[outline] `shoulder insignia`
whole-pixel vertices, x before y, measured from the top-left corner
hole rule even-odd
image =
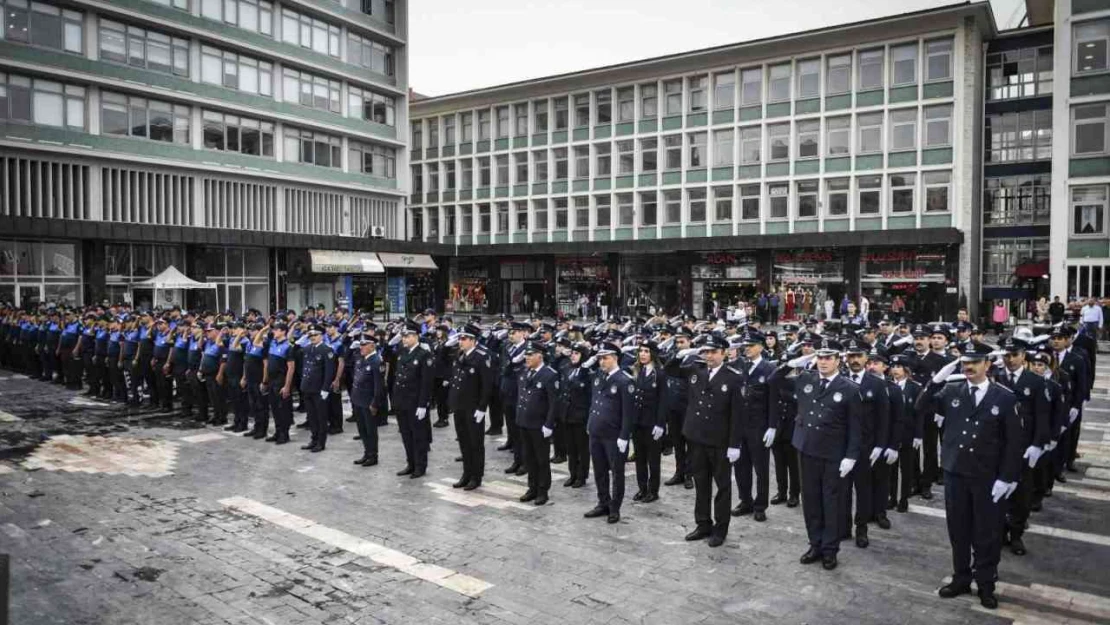
[[[560,381],[557,379],[553,381],[553,384],[555,389],[559,389]]]
[[[1050,390],[1047,385],[1045,388],[1045,394],[1046,400],[1051,401],[1051,398],[1052,399]]]
[[[1001,390],[1006,392],[1006,393],[1011,395],[1015,394],[1008,388],[1004,386],[992,383],[990,386]]]

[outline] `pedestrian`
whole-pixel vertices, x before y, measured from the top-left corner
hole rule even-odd
[[[494,383],[490,355],[477,343],[482,330],[474,324],[467,324],[457,332],[458,350],[452,350],[450,359],[452,364],[446,398],[449,413],[453,414],[456,435],[463,461],[463,474],[453,487],[471,490],[478,488],[483,481],[485,465],[484,437],[490,397]]]
[[[585,513],[586,518],[606,517],[609,524],[620,522],[620,512],[624,494],[624,465],[627,460],[628,444],[635,424],[636,412],[632,378],[619,367],[621,351],[617,344],[608,342],[600,344],[595,355],[600,370],[594,377],[590,411],[587,426],[590,439],[590,452],[594,467],[597,503],[593,509]]]
[[[1080,314],[1080,322],[1090,336],[1096,337],[1100,336],[1103,323],[1103,313],[1101,305],[1094,297],[1088,299],[1081,309]]]
[[[992,313],[992,319],[996,332],[1000,335],[1005,331],[1005,327],[1009,319],[1009,312],[1004,304],[1001,300],[996,300]]]

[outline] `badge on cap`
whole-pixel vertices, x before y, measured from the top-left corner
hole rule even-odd
[[[872,398],[873,396],[873,392],[869,390],[870,391],[867,391],[866,395],[868,398]]]

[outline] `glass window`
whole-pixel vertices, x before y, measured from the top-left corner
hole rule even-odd
[[[830,156],[842,156],[850,154],[851,130],[851,117],[843,116],[844,117],[826,118],[827,144],[827,154]]]
[[[698,132],[689,134],[689,160],[688,167],[692,169],[702,168],[706,167],[708,163],[707,144],[708,138],[706,132]]]
[[[473,215],[471,206],[459,206],[459,220],[460,224],[459,235],[471,235],[473,232]]]
[[[741,210],[740,219],[746,221],[758,221],[760,217],[761,189],[759,184],[740,185],[741,205]]]
[[[443,209],[444,216],[444,235],[449,237],[456,236],[456,211],[454,206],[448,206]]]
[[[657,225],[657,198],[655,192],[646,192],[640,194],[640,226],[653,226]]]
[[[459,166],[459,185],[461,190],[470,190],[473,186],[473,180],[474,172],[473,161],[468,158],[467,159],[461,160]]]
[[[596,91],[594,95],[595,99],[596,117],[595,123],[600,125],[603,124],[610,124],[612,121],[612,91],[608,89]]]
[[[341,113],[341,82],[308,73],[286,68],[283,71],[283,98],[285,102],[336,113]],[[361,117],[367,112],[373,115],[373,93],[363,92],[357,88],[352,88],[349,92],[350,116]],[[369,111],[365,110],[367,103],[362,99],[367,96],[371,98]],[[437,142],[433,140],[429,147],[438,147]],[[433,130],[438,127],[434,121],[431,126]]]
[[[663,138],[664,142],[665,166],[665,170],[670,171],[682,169],[682,135],[671,135]]]
[[[589,169],[590,162],[589,147],[584,145],[573,147],[575,166],[575,178],[582,179],[588,178],[590,174]]]
[[[555,131],[566,130],[568,127],[568,100],[565,96],[554,99],[554,116],[555,120],[554,127]]]
[[[820,155],[819,148],[820,124],[819,120],[797,121],[797,136],[798,154],[797,158],[801,159],[810,158],[815,158]]]
[[[388,76],[393,76],[395,72],[395,52],[393,47],[379,43],[371,39],[349,32],[348,37],[347,62],[364,68],[381,75]],[[338,57],[338,40],[336,39],[336,52],[330,55]],[[332,27],[329,26],[329,34]]]
[[[529,228],[528,224],[529,218],[528,204],[524,201],[514,202],[514,210],[516,218],[515,229],[518,232],[526,233]]]
[[[575,216],[575,229],[588,229],[590,226],[590,204],[589,197],[585,196],[573,197],[573,201]]]
[[[732,214],[733,190],[732,186],[713,187],[714,209],[714,221],[719,222],[732,222]]]
[[[916,126],[918,113],[916,108],[892,110],[890,114],[891,131],[890,136],[890,151],[896,151],[911,150],[916,149]]]
[[[769,87],[768,102],[776,102],[789,100],[791,95],[791,65],[788,63],[770,67],[769,72]]]
[[[663,192],[664,206],[664,224],[680,224],[682,219],[682,205],[681,192],[678,190],[668,190]]]
[[[491,137],[491,114],[489,110],[478,110],[478,135],[477,137],[479,141],[488,141]]]
[[[1077,22],[1073,28],[1073,68],[1075,74],[1105,72],[1110,66],[1108,62],[1108,47],[1110,47],[1110,19]]]
[[[789,212],[789,183],[770,183],[768,186],[768,192],[770,208],[770,213],[769,217],[772,219],[787,219]]]
[[[812,98],[820,96],[820,72],[821,64],[820,59],[810,59],[797,62],[798,74],[798,82],[797,86],[799,99],[806,98]]]
[[[733,165],[734,159],[734,129],[730,129],[714,131],[714,167],[728,167]]]
[[[456,142],[456,122],[455,117],[452,113],[443,118],[444,136],[444,146],[453,146]],[[392,113],[392,99],[390,99],[390,110]],[[392,120],[392,114],[390,118]]]
[[[790,123],[770,125],[768,127],[769,161],[775,161],[789,160],[790,155]]]
[[[1015,267],[1026,262],[1048,261],[1049,255],[1049,237],[1039,238],[1005,239],[984,239],[983,244],[983,286],[1012,288]],[[1068,290],[1074,295],[1074,287]]]
[[[509,183],[509,160],[508,155],[505,154],[495,155],[496,179],[496,186],[507,186]]]
[[[653,137],[649,138],[640,139],[641,161],[641,172],[653,172],[657,170],[658,154],[658,139]]]
[[[204,148],[226,151],[231,151],[256,156],[273,157],[274,135],[273,123],[207,110],[202,112],[202,131]],[[286,161],[297,162],[301,146],[297,145],[293,152],[286,155]],[[287,137],[287,148],[293,147],[293,142]],[[338,155],[338,147],[334,154]]]
[[[380,145],[366,144],[351,141],[349,151],[350,170],[379,178],[390,179],[396,179],[396,157],[394,148]],[[447,188],[454,188],[454,179],[453,163],[450,163],[451,167]]]
[[[560,230],[566,230],[568,226],[568,205],[566,197],[554,198],[555,212],[555,229]]]
[[[496,212],[496,217],[497,233],[504,234],[509,232],[509,205],[506,201],[497,203],[495,208]]]
[[[286,127],[284,137],[284,160],[288,162],[294,162],[337,169],[342,167],[341,150],[342,141],[339,137],[317,132]]]
[[[953,39],[941,39],[941,40],[927,41],[925,45],[926,61],[925,67],[926,73],[926,81],[946,81],[952,78],[952,59]]]
[[[338,58],[340,54],[339,46],[340,28],[336,26],[310,16],[294,12],[287,7],[282,7],[282,41],[294,45],[309,49],[315,52],[332,56]],[[363,39],[359,39],[358,45],[352,47],[361,55]]]
[[[548,211],[547,200],[533,200],[534,231],[539,232],[545,232],[549,230],[548,217]]]
[[[748,106],[759,105],[762,101],[762,68],[749,68],[741,71],[741,106]]]
[[[272,96],[272,64],[249,57],[207,46],[202,47],[202,82],[250,93]]]
[[[1106,185],[1073,187],[1071,197],[1073,226],[1072,235],[1081,236],[1106,236],[1106,220],[1108,196]]]
[[[595,226],[598,228],[609,228],[611,220],[611,197],[608,195],[600,195],[594,197],[595,207]]]
[[[584,127],[588,127],[590,123],[590,98],[589,94],[578,94],[574,96],[575,116],[575,126],[579,128]]]
[[[859,176],[857,180],[858,197],[857,210],[860,216],[878,215],[881,210],[881,202],[882,180],[881,176]]]
[[[985,119],[987,162],[1010,162],[1034,160],[1046,160],[1051,158],[1052,134],[1052,110],[1041,110],[1012,113],[987,115]],[[928,116],[930,111],[926,108],[926,124],[930,123]]]
[[[634,197],[632,193],[617,194],[617,226],[625,227],[634,225],[634,219],[635,215],[634,208]]]
[[[630,86],[617,89],[617,122],[630,122],[634,120],[635,97],[634,88]]]
[[[693,113],[705,111],[707,109],[706,94],[708,83],[708,77],[703,75],[701,76],[696,76],[688,78],[689,92],[689,112]]]
[[[528,124],[529,118],[529,106],[526,102],[514,105],[514,135],[518,137],[526,137],[529,133],[529,128]],[[545,126],[543,132],[546,132],[546,101],[544,101],[543,118]],[[537,101],[537,114],[539,111],[539,104]]]
[[[762,145],[761,132],[761,126],[755,126],[741,128],[740,133],[741,165],[755,165],[761,162]]]
[[[538,183],[547,182],[549,173],[548,168],[548,154],[546,149],[541,150],[532,151],[532,157],[534,169],[534,181]]]
[[[857,150],[857,154],[873,153],[882,151],[882,130],[883,118],[882,113],[873,113],[871,114],[863,114],[857,115],[858,139]]]
[[[549,101],[545,99],[532,102],[534,131],[538,134],[543,134],[548,132]],[[520,122],[518,117],[518,136],[524,136],[527,132],[526,121],[523,130],[520,126]],[[563,107],[563,128],[565,128],[566,112],[566,104],[565,99],[562,99]]]
[[[951,172],[923,172],[922,181],[925,188],[925,201],[924,208],[925,212],[946,212],[950,210],[950,192]]]
[[[268,36],[272,36],[273,16],[273,7],[271,2],[260,0],[201,0],[201,16],[210,19],[219,21]]]
[[[841,55],[829,56],[827,59],[826,94],[829,95],[847,93],[851,88],[851,81],[852,57],[850,53]]]
[[[682,114],[682,94],[683,84],[681,78],[663,82],[664,89],[665,105],[664,114],[668,116]]]
[[[987,55],[986,67],[988,79],[987,98],[994,101],[1052,94],[1053,56],[1051,45],[1039,48],[1016,49]]]
[[[924,108],[925,126],[925,147],[936,147],[951,145],[951,121],[952,105],[940,105]]]
[[[529,162],[527,152],[521,152],[513,155],[515,175],[515,184],[526,184],[529,180]]]
[[[983,209],[983,226],[1042,225],[1050,225],[1051,191],[1051,177],[1048,173],[1041,175],[985,178],[985,195]]]
[[[595,157],[595,177],[606,177],[611,175],[611,144],[607,143],[598,143],[593,146]]]
[[[734,71],[718,73],[714,75],[714,108],[719,110],[722,109],[730,109],[734,107],[735,99],[736,76]]]
[[[473,140],[473,114],[470,112],[465,112],[461,114],[462,140],[463,143],[471,143]]]
[[[510,133],[510,112],[508,106],[501,106],[496,109],[497,116],[496,137],[499,138],[507,138]]]
[[[566,147],[553,149],[555,168],[554,180],[566,180],[569,176],[569,172],[568,151]]]
[[[456,165],[454,161],[446,161],[443,163],[444,171],[444,188],[447,190],[453,190],[457,187]]]
[[[134,97],[103,91],[101,97],[101,130],[102,134],[138,137],[159,141],[189,144],[190,110],[188,106],[176,105],[160,101]]]
[[[491,186],[492,182],[491,177],[491,163],[489,157],[478,157],[478,167],[479,187],[485,188]],[[534,157],[538,156],[538,152]]]
[[[878,89],[884,86],[883,78],[884,58],[884,51],[881,49],[874,50],[862,51],[858,53],[858,90]]]
[[[372,91],[349,85],[348,90],[348,116],[390,126],[396,126],[395,99],[391,96],[379,94]],[[455,145],[455,120],[453,115],[449,115],[443,119],[446,145]],[[329,96],[331,87],[329,83]]]
[[[817,217],[817,204],[818,180],[805,180],[796,182],[797,206],[797,219],[808,219]]]
[[[24,0],[2,0],[0,4],[0,38],[15,42],[59,50],[76,54],[83,54],[84,14],[79,11],[65,9],[43,2],[28,2]]]
[[[46,126],[84,130],[86,126],[85,121],[86,94],[84,87],[31,78],[24,76],[0,73],[0,119]]]
[[[891,204],[891,214],[904,213],[912,213],[915,209],[914,203],[916,178],[916,174],[893,174],[889,176]]]
[[[833,178],[825,180],[826,188],[826,215],[829,217],[844,217],[848,215],[849,211],[849,194],[850,180],[847,178]]]
[[[100,19],[99,35],[100,58],[107,61],[135,66],[163,73],[188,76],[189,60],[189,43],[187,39],[173,37],[154,31],[146,30],[105,19]]]
[[[635,171],[635,144],[632,139],[616,141],[616,145],[618,154],[618,174],[623,175],[633,174]]]
[[[1110,126],[1108,122],[1108,106],[1105,102],[1075,106],[1072,110],[1072,154],[1079,156],[1101,155],[1107,153],[1108,137],[1108,130]]]
[[[689,223],[704,223],[706,219],[706,191],[704,188],[688,189],[687,194],[689,205]]]
[[[890,48],[891,60],[891,82],[892,86],[912,84],[916,83],[916,75],[918,46],[916,42],[912,44],[895,46]]]
[[[641,111],[640,113],[641,119],[656,118],[658,113],[657,102],[657,85],[653,83],[640,86],[640,91]]]

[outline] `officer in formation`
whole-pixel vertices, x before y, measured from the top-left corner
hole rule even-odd
[[[309,346],[303,351],[300,390],[306,407],[311,434],[311,441],[301,448],[314,453],[324,451],[329,431],[328,400],[337,368],[335,350],[324,342],[324,327],[316,323],[308,331]]]
[[[457,353],[450,357],[451,365],[449,384],[446,400],[449,414],[454,416],[455,431],[463,461],[463,474],[453,487],[474,490],[481,485],[485,471],[485,457],[484,436],[490,401],[494,383],[491,359],[487,351],[478,345],[478,339],[482,332],[478,327],[468,324],[455,335],[458,343]],[[530,483],[529,491],[534,493]]]
[[[406,465],[396,475],[401,476],[407,475],[411,478],[420,478],[426,474],[431,435],[431,429],[428,417],[433,376],[434,359],[430,351],[420,345],[420,325],[414,322],[407,322],[400,332],[400,347],[397,351],[394,382],[391,395],[391,405],[395,412],[405,451]]]
[[[528,478],[528,489],[520,498],[521,502],[531,502],[538,507],[547,503],[552,480],[550,466],[550,444],[561,408],[560,375],[545,363],[544,357],[547,352],[545,345],[538,341],[533,341],[524,348],[525,369],[518,381],[517,401],[515,419],[522,446],[522,454]],[[483,446],[479,437],[478,448]]]
[[[374,466],[378,463],[378,454],[377,413],[386,411],[385,365],[378,351],[377,338],[372,332],[363,332],[355,343],[358,353],[350,368],[352,372],[352,381],[350,389],[350,399],[363,449],[362,457],[354,461],[354,464],[367,467]]]

